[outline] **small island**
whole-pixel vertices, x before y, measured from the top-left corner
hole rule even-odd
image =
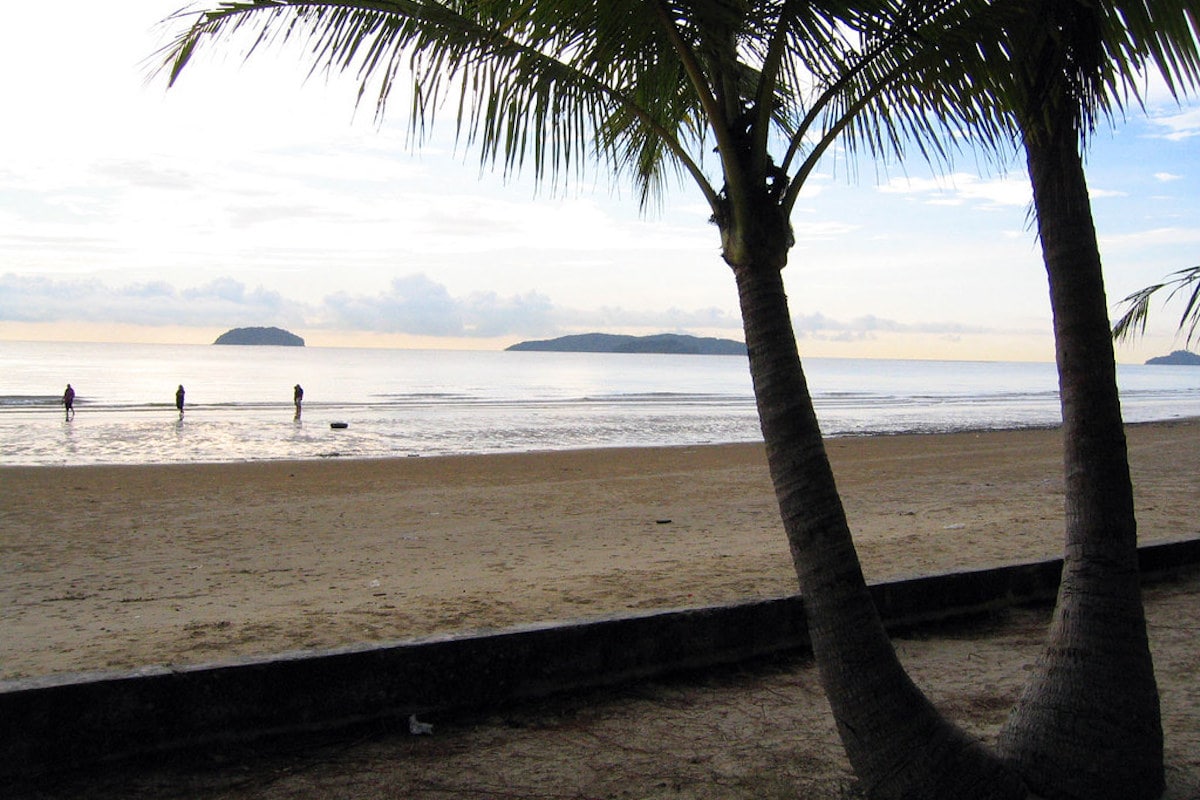
[[[293,346],[303,347],[305,343],[303,338],[277,327],[246,327],[232,329],[222,334],[213,343],[217,345]]]
[[[1170,365],[1193,366],[1200,366],[1200,355],[1184,350],[1177,350],[1168,355],[1148,359],[1145,363],[1148,365]]]
[[[676,334],[662,334],[643,336],[589,333],[565,336],[548,340],[526,341],[509,346],[506,350],[511,351],[574,352],[603,353],[644,353],[700,355],[747,355],[747,349],[744,343],[732,340]]]

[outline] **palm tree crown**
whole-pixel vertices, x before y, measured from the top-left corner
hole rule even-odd
[[[419,133],[449,104],[459,136],[478,149],[482,160],[507,172],[530,166],[537,179],[560,180],[592,159],[636,182],[644,205],[658,199],[671,180],[687,176],[698,186],[717,217],[727,212],[722,192],[735,203],[755,186],[769,188],[789,213],[807,176],[840,134],[872,149],[899,148],[934,130],[930,117],[909,106],[890,107],[876,100],[883,81],[917,59],[930,30],[951,28],[962,3],[793,2],[774,0],[558,0],[538,3],[525,0],[380,0],[372,1],[242,0],[175,17],[190,24],[160,54],[172,84],[201,48],[229,40],[247,43],[247,57],[265,45],[301,39],[313,72],[350,71],[360,79],[360,98],[373,95],[376,113],[382,115],[399,80],[411,79],[409,118]],[[928,153],[940,153],[936,139],[920,139]]]

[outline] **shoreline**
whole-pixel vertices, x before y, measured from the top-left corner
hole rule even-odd
[[[794,594],[795,580],[759,443],[645,448],[609,448],[478,455],[147,465],[0,467],[0,605],[0,679],[202,662],[220,658],[373,642]],[[831,438],[826,442],[868,581],[1061,556],[1062,502],[1061,438],[1057,427],[1000,431]],[[1195,500],[1200,494],[1200,420],[1190,419],[1127,426],[1142,541],[1167,541],[1196,535]]]
[[[22,470],[124,469],[198,467],[218,468],[262,464],[286,465],[291,464],[382,462],[409,460],[467,459],[497,457],[542,456],[565,453],[633,452],[684,450],[698,448],[763,447],[762,439],[696,443],[637,445],[619,445],[607,444],[531,449],[520,449],[466,452],[396,453],[369,455],[329,452],[306,457],[248,458],[217,460],[175,461],[50,463],[0,463],[0,477],[7,471]],[[1015,427],[971,427],[898,431],[880,430],[823,435],[827,448],[834,442],[883,439],[969,436],[1030,432],[1059,432],[1062,423],[1020,425]],[[1143,427],[1168,426],[1200,422],[1200,415],[1172,417],[1168,419],[1134,421],[1125,423],[1126,430]],[[290,404],[279,403],[280,408],[291,408]]]

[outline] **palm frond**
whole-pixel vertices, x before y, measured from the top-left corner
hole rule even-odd
[[[688,174],[714,203],[717,194],[690,152],[696,129],[696,94],[685,90],[684,78],[663,39],[662,30],[641,0],[609,0],[606,14],[592,0],[561,0],[553,4],[523,1],[419,0],[239,0],[179,16],[191,22],[160,54],[169,82],[174,82],[203,45],[247,40],[246,58],[264,45],[300,38],[306,46],[311,72],[352,72],[359,81],[359,101],[373,92],[377,117],[383,115],[398,80],[411,79],[410,125],[422,136],[446,103],[456,105],[455,122],[459,137],[478,148],[481,160],[511,173],[530,166],[536,178],[557,182],[565,172],[580,170],[590,157],[600,158],[619,172],[629,172],[642,188],[643,202],[658,194],[671,177]]]
[[[1186,331],[1186,342],[1190,346],[1200,331],[1200,266],[1183,269],[1171,274],[1166,281],[1146,287],[1125,297],[1119,304],[1126,307],[1126,311],[1114,324],[1112,334],[1116,341],[1127,341],[1144,334],[1146,325],[1149,319],[1151,302],[1154,296],[1164,288],[1173,287],[1166,300],[1170,302],[1180,293],[1191,287],[1191,292],[1186,302],[1178,324],[1179,331]]]

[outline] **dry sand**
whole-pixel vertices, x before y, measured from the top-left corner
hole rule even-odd
[[[444,458],[148,467],[0,468],[0,678],[207,661],[235,655],[325,646],[788,594],[795,585],[759,445]],[[144,770],[89,778],[85,793],[101,797],[570,797],[852,797],[852,783],[811,668],[803,661],[785,662],[567,699],[483,720],[439,720],[433,737],[377,737],[352,745],[217,767]],[[1061,551],[1062,487],[1058,433],[1053,430],[832,440],[829,448],[868,578],[874,580],[1055,556]],[[1020,610],[980,627],[931,633],[898,641],[898,648],[921,684],[971,730],[986,738],[998,727],[1042,636],[1045,612]],[[1167,732],[1172,798],[1200,798],[1200,653],[1196,633],[1200,579],[1150,589],[1148,603]],[[1190,538],[1200,533],[1200,422],[1185,421],[1130,427],[1130,455],[1143,542]],[[32,796],[79,796],[80,784],[42,785]]]

